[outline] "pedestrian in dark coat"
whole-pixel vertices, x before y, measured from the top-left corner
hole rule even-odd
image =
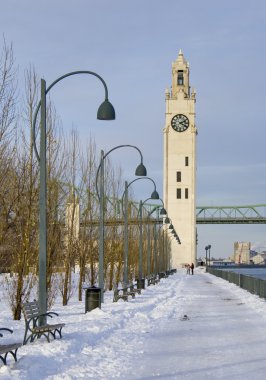
[[[190,267],[191,269],[191,273],[193,276],[194,272],[194,263],[192,263]]]

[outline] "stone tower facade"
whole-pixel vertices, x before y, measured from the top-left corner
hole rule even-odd
[[[190,91],[189,74],[189,64],[184,57],[182,51],[180,50],[176,61],[172,63],[172,84],[171,91],[166,90],[166,110],[165,127],[163,131],[164,137],[164,199],[165,207],[182,244],[178,244],[174,238],[171,247],[172,253],[172,268],[185,264],[192,263],[196,264],[196,158],[196,138],[197,132],[195,124],[195,109],[196,95],[194,90]]]
[[[249,242],[235,242],[234,245],[234,260],[236,264],[249,264],[250,262],[250,257],[251,243]]]

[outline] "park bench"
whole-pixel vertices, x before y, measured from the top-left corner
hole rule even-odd
[[[10,354],[12,355],[15,361],[17,361],[17,352],[18,348],[22,346],[22,343],[13,343],[9,344],[5,344],[5,345],[0,344],[0,358],[5,366],[7,363],[7,355]],[[0,328],[0,337],[3,337],[3,333],[2,335],[1,331],[6,331],[12,333],[14,332],[10,329],[6,328]]]
[[[48,342],[50,342],[50,334],[55,340],[57,333],[61,339],[62,337],[62,329],[65,325],[64,323],[50,324],[46,323],[42,325],[39,324],[44,318],[48,317],[53,318],[53,316],[58,316],[58,314],[54,312],[49,311],[45,313],[41,313],[38,301],[34,300],[36,301],[24,303],[22,305],[22,311],[24,316],[25,322],[25,332],[23,344],[27,344],[28,341],[33,342],[35,338],[39,338],[44,335]]]
[[[129,289],[130,292],[133,293],[141,294],[141,289],[137,287],[137,283],[132,283],[128,285]]]
[[[157,275],[153,274],[154,275],[151,275],[147,277],[148,285],[148,286],[157,284],[160,281],[158,277],[157,279]]]
[[[114,293],[113,298],[113,302],[117,302],[119,299],[123,299],[124,301],[128,301],[128,297],[130,296],[135,299],[135,295],[136,293],[140,294],[141,293],[141,289],[139,289],[135,288],[136,284],[130,283],[132,284],[123,285],[123,287],[122,288],[118,288],[116,284],[113,285],[113,289]]]
[[[159,272],[158,277],[159,275],[159,279],[168,277],[165,272]]]

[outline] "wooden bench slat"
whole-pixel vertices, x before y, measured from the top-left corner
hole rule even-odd
[[[17,352],[18,348],[22,346],[22,343],[13,343],[9,344],[0,344],[0,358],[5,366],[7,363],[7,358],[8,354],[11,354],[16,362],[17,360]],[[9,333],[13,333],[13,331],[7,328],[0,328],[0,331],[8,331]],[[1,332],[0,337],[3,337],[3,335]]]
[[[12,344],[4,345],[0,344],[0,354],[2,354],[13,350],[18,348],[22,346],[22,343],[16,343]]]

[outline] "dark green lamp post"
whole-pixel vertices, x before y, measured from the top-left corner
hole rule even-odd
[[[126,180],[125,184],[125,188],[124,192],[122,196],[122,208],[124,216],[124,271],[123,280],[124,284],[128,284],[128,188],[135,182],[139,180],[147,180],[152,181],[154,185],[154,189],[150,197],[152,199],[159,199],[159,195],[157,191],[156,192],[156,187],[155,183],[151,178],[147,177],[137,178],[129,183]],[[141,274],[142,279],[142,207],[143,203],[140,201],[138,213],[140,233],[139,254],[139,279]],[[137,283],[140,284],[140,282]]]
[[[209,255],[209,267],[211,264],[210,265],[211,262],[210,254],[211,246],[211,245],[208,245]]]
[[[205,253],[206,251],[205,258],[205,262],[206,270],[207,272],[208,266],[208,253],[209,245],[207,246],[205,246]]]
[[[120,145],[113,148],[106,153],[101,151],[101,158],[99,166],[97,170],[96,179],[96,188],[97,194],[99,201],[100,207],[99,230],[99,286],[101,289],[101,297],[102,303],[104,300],[104,241],[104,192],[105,194],[104,185],[104,162],[108,155],[115,150],[122,148],[132,148],[138,151],[140,155],[141,161],[137,167],[135,171],[135,176],[146,176],[147,172],[146,168],[143,163],[143,156],[139,148],[132,145],[126,144],[124,145]],[[98,190],[98,182],[99,172],[100,174],[100,185]]]
[[[159,221],[159,215],[163,217],[164,219],[164,224],[169,224],[170,222],[169,218],[168,218],[166,209],[164,207],[164,203],[162,199],[160,197],[159,201],[160,200],[163,206],[159,205],[155,206],[153,210],[149,213],[149,217],[155,211],[157,211],[157,218]],[[150,233],[150,226],[148,223],[148,244],[147,246],[148,258],[147,257],[148,264],[147,270],[148,276],[151,272],[151,252]],[[154,223],[154,256],[153,254],[154,262],[154,271],[156,274],[157,260],[157,237],[156,224],[158,223]],[[159,210],[160,208],[160,212],[158,212]]]
[[[115,112],[114,108],[108,99],[108,91],[107,86],[103,78],[96,73],[91,71],[75,71],[65,74],[57,79],[48,87],[46,87],[46,81],[41,78],[41,99],[34,114],[32,128],[32,138],[34,150],[40,167],[40,184],[39,207],[39,296],[38,294],[40,308],[42,313],[45,313],[47,309],[47,281],[46,277],[47,247],[47,190],[46,167],[46,95],[58,82],[70,76],[82,74],[88,74],[97,77],[103,84],[105,92],[105,99],[98,109],[97,115],[97,119],[102,120],[115,120]],[[40,128],[40,151],[38,152],[36,145],[36,124],[38,113],[41,107]],[[45,323],[44,319],[41,323]]]

